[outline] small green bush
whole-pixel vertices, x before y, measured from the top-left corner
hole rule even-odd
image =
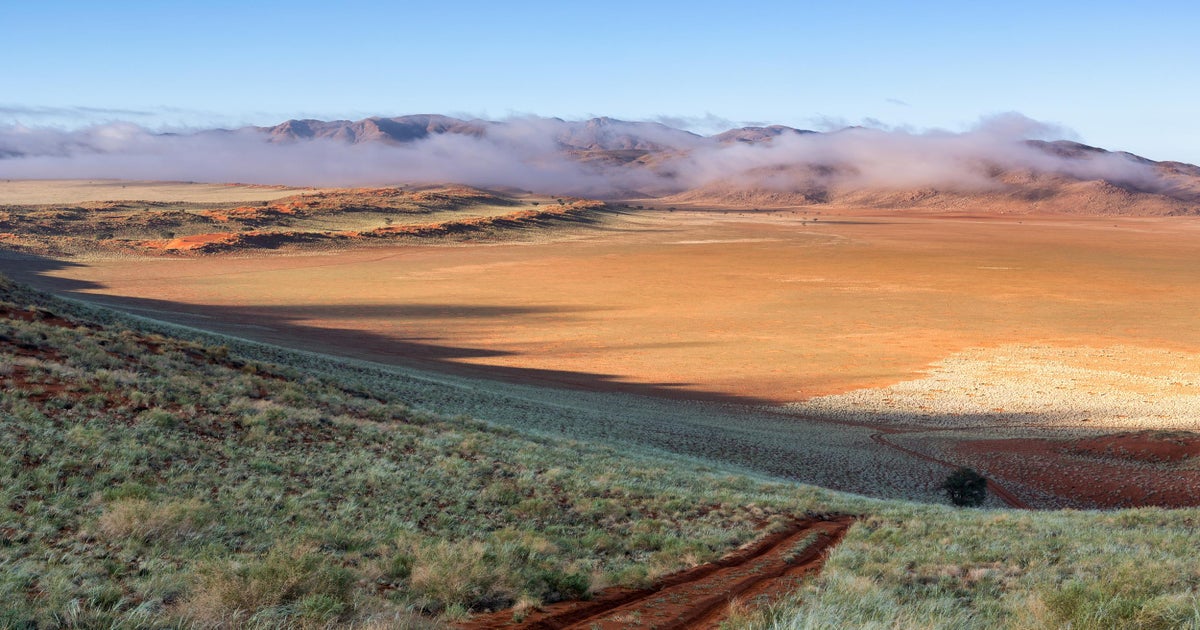
[[[963,467],[956,470],[947,477],[942,486],[951,502],[957,506],[973,507],[981,505],[986,500],[987,490],[987,480],[973,469]]]

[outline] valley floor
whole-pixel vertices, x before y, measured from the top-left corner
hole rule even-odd
[[[949,465],[969,465],[984,471],[1030,506],[1196,505],[1193,447],[1200,424],[1200,330],[1194,326],[1194,305],[1200,302],[1200,221],[1190,218],[920,216],[863,212],[821,214],[811,209],[748,211],[694,209],[632,211],[599,225],[519,234],[505,240],[262,255],[57,260],[10,256],[4,270],[41,287],[153,317],[250,339],[370,361],[402,375],[396,387],[434,407],[562,435],[660,448],[824,486],[876,496],[933,500]],[[1145,445],[1146,454],[1129,453],[1129,444]]]

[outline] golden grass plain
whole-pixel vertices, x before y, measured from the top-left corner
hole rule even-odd
[[[123,200],[166,202],[202,202],[211,203],[268,201],[318,189],[280,186],[241,184],[221,184],[190,182],[169,182],[107,179],[79,180],[52,179],[36,180],[9,180],[0,180],[0,205],[9,204],[18,205],[57,204]]]

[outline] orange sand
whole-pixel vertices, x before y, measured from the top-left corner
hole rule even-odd
[[[1189,218],[833,216],[802,222],[805,212],[658,212],[637,215],[579,238],[460,246],[400,246],[308,255],[243,257],[214,256],[182,260],[113,259],[89,261],[47,272],[59,289],[87,281],[86,292],[118,297],[128,305],[166,312],[172,318],[245,336],[373,359],[591,387],[780,402],[895,382],[917,376],[928,364],[967,347],[1026,342],[1102,346],[1118,344],[1200,351],[1200,326],[1195,326],[1200,283],[1200,220]]]

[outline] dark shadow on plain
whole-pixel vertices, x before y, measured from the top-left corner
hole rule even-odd
[[[72,262],[0,250],[0,273],[49,292],[146,317],[291,348],[470,377],[517,383],[604,392],[613,391],[666,398],[696,400],[743,405],[771,404],[770,400],[691,388],[693,383],[666,382],[638,383],[623,381],[621,375],[613,374],[470,364],[464,360],[516,355],[512,352],[435,343],[426,338],[392,336],[361,330],[312,326],[307,320],[316,318],[345,319],[403,317],[426,318],[451,317],[532,317],[560,320],[591,309],[558,308],[553,306],[509,307],[445,305],[357,305],[280,307],[247,305],[234,307],[193,304],[163,300],[106,295],[101,284],[52,276],[51,272],[80,265]]]
[[[306,305],[271,306],[249,306],[247,310],[273,318],[286,318],[291,320],[311,318],[316,319],[428,319],[544,316],[550,318],[563,314],[594,312],[602,310],[593,308],[546,306],[431,304],[351,304],[335,305],[310,304]]]
[[[317,328],[300,321],[322,309],[299,316],[285,309],[213,307],[150,299],[132,299],[86,293],[104,289],[98,284],[55,277],[53,272],[79,265],[72,262],[0,251],[0,273],[51,292],[163,320],[288,347],[485,379],[593,391],[619,391],[662,398],[715,401],[739,406],[729,409],[706,405],[665,405],[660,415],[605,413],[603,407],[577,413],[567,407],[563,415],[525,414],[519,406],[488,419],[580,439],[598,439],[652,447],[832,488],[882,497],[929,497],[955,466],[972,466],[1036,507],[1104,508],[1143,505],[1200,505],[1200,488],[1195,471],[1167,466],[1147,467],[1144,463],[1072,452],[1067,442],[1082,436],[1080,428],[1056,428],[1049,414],[1032,413],[930,414],[907,426],[870,418],[852,422],[740,406],[766,403],[758,399],[687,389],[689,383],[624,383],[617,375],[462,364],[463,359],[505,356],[504,352],[446,345],[415,338],[398,339],[365,331]],[[512,317],[570,317],[572,311],[540,307],[512,310]],[[829,475],[829,455],[849,448],[859,451],[836,475]],[[1032,458],[1020,442],[1052,440],[1051,448]],[[1033,425],[1016,438],[1011,423]],[[379,313],[377,305],[359,306],[360,314]],[[1095,428],[1092,435],[1123,433],[1116,429]],[[1111,495],[1113,488],[1129,497]],[[477,314],[496,314],[486,308]],[[1170,495],[1178,502],[1165,503]]]

